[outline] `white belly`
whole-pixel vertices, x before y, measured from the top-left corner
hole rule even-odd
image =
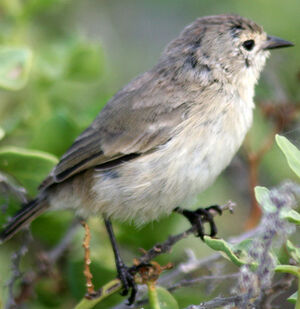
[[[227,108],[231,102],[224,104],[224,110],[217,115],[213,112],[203,118],[199,115],[195,114],[192,119],[188,119],[169,142],[153,152],[123,164],[116,171],[97,172],[95,184],[93,188],[96,198],[93,210],[96,214],[100,212],[121,220],[131,220],[139,224],[154,220],[163,215],[169,214],[176,207],[185,205],[200,192],[206,189],[229,163],[241,144],[252,121],[252,112],[253,104],[247,104],[241,101],[235,101],[235,108]]]

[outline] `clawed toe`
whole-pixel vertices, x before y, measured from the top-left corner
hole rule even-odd
[[[221,207],[218,205],[214,205],[204,208],[205,210],[210,211],[212,209],[218,213],[220,215],[222,215],[223,212]]]
[[[125,265],[123,265],[120,267],[118,276],[122,283],[123,284],[123,288],[120,294],[123,296],[129,295],[130,291],[130,295],[128,299],[128,305],[130,305],[134,303],[137,292],[137,286],[135,282],[135,274],[142,268],[146,267],[150,267],[153,265],[149,263],[141,263],[137,265],[134,265],[130,268]]]
[[[196,226],[197,232],[197,236],[201,238],[203,240],[205,235],[204,226],[204,222],[208,222],[210,226],[210,236],[213,237],[217,234],[217,229],[216,225],[214,221],[214,218],[210,210],[214,210],[215,211],[220,215],[222,214],[222,209],[217,205],[213,205],[206,208],[198,208],[197,210],[193,211],[182,209],[178,207],[173,211],[175,211],[181,214],[187,218],[193,226]]]
[[[134,271],[132,271],[132,269],[124,265],[122,265],[118,270],[118,276],[122,283],[123,287],[122,292],[121,290],[121,295],[124,296],[128,295],[130,291],[130,295],[128,299],[128,305],[132,305],[135,300],[136,295],[137,291],[137,287],[134,278]]]

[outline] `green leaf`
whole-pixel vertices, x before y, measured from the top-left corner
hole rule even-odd
[[[300,150],[289,141],[289,140],[282,136],[278,135],[276,135],[276,141],[278,145],[284,154],[291,169],[295,172],[298,177],[300,177]]]
[[[300,262],[300,248],[299,248],[295,246],[294,245],[291,241],[287,240],[286,244],[286,248],[290,256],[299,264]]]
[[[270,198],[270,193],[268,189],[264,187],[258,186],[257,186],[254,188],[255,192],[255,196],[258,202],[262,208],[265,212],[274,212],[277,210],[276,206],[274,206]]]
[[[294,293],[290,296],[288,296],[290,297],[286,300],[294,304],[296,304],[298,295],[298,293],[296,292]]]
[[[249,250],[251,247],[253,243],[253,239],[247,239],[237,244],[231,245],[231,249],[235,254],[235,255],[239,257],[240,260],[246,259],[248,258],[248,254]]]
[[[298,225],[300,225],[300,215],[297,211],[293,210],[289,210],[288,212],[284,212],[282,216],[284,218],[288,220],[289,222],[294,223]]]
[[[300,268],[299,266],[289,265],[278,265],[275,267],[275,271],[278,272],[280,272],[289,273],[294,275],[298,277],[299,279],[300,277]]]
[[[205,243],[211,248],[214,250],[219,251],[225,254],[225,257],[229,258],[232,262],[238,266],[241,266],[248,263],[248,261],[240,259],[233,251],[231,245],[224,240],[222,239],[215,239],[208,236],[205,236],[204,239]]]
[[[253,239],[246,239],[241,242],[235,245],[233,245],[234,250],[241,250],[248,251],[252,245],[253,241]]]
[[[178,303],[177,302],[173,295],[167,290],[165,288],[158,286],[156,288],[160,306],[160,309],[179,309]]]
[[[154,283],[149,283],[148,285],[149,299],[149,306],[146,306],[146,308],[153,309],[179,309],[178,303],[174,297],[169,291],[162,287],[154,285]]]
[[[20,148],[14,147],[4,147],[0,149],[0,170],[14,177],[23,187],[27,188],[31,195],[35,194],[37,187],[41,182],[58,162],[57,158],[50,154],[44,152],[32,150],[28,150]]]
[[[29,74],[32,62],[32,51],[26,48],[21,48],[1,46],[0,49],[0,87],[10,90],[18,90],[24,87],[28,79]]]

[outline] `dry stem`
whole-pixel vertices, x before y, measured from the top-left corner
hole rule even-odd
[[[90,256],[90,246],[89,248],[91,236],[90,231],[88,224],[84,221],[81,221],[81,223],[85,230],[85,235],[84,240],[82,245],[84,249],[85,253],[84,260],[84,273],[83,271],[86,280],[86,284],[88,296],[96,293],[92,281],[93,276],[90,270],[91,259]]]

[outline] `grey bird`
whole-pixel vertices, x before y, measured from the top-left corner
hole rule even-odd
[[[181,209],[177,206],[189,205],[198,194],[207,188],[230,162],[242,143],[245,136],[252,123],[254,87],[259,77],[271,49],[292,46],[290,42],[267,35],[261,27],[252,21],[235,15],[219,15],[199,18],[183,30],[165,49],[157,64],[151,69],[133,80],[116,94],[106,105],[93,122],[74,142],[39,188],[39,195],[25,206],[13,217],[0,236],[2,241],[7,240],[46,209],[73,209],[81,218],[96,215],[103,215],[112,243],[116,259],[118,274],[124,286],[124,295],[132,289],[130,303],[134,300],[135,288],[132,274],[120,258],[113,234],[110,219],[132,221],[140,225],[169,214],[174,210],[183,214],[193,223],[197,224],[200,238],[204,234],[202,224],[205,219],[211,223],[211,236],[215,235],[216,229],[207,211],[201,208],[195,212]]]

